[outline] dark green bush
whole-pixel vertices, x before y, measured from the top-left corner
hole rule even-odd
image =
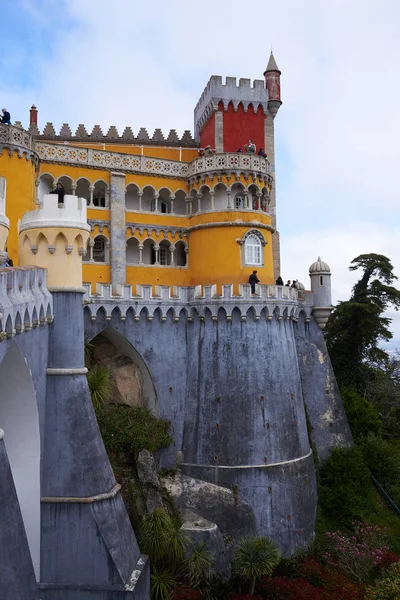
[[[320,491],[319,496],[322,508],[333,518],[347,526],[356,518],[362,518],[364,501],[370,480],[370,472],[365,462],[361,448],[357,446],[349,449],[338,448],[333,450],[330,457],[326,461],[320,473]]]
[[[146,449],[153,453],[162,448],[168,447],[173,441],[170,435],[171,422],[157,418],[147,409],[143,407],[131,407],[124,405],[109,405],[101,404],[95,408],[99,426],[108,455],[118,464],[124,463],[131,464],[135,462],[141,450]]]
[[[384,430],[384,436],[390,439],[400,439],[400,407],[392,407],[388,412],[384,420],[383,426]]]
[[[364,442],[362,446],[364,459],[371,472],[381,485],[388,491],[400,483],[400,450],[397,446],[386,440],[373,436],[369,436]]]
[[[362,396],[352,388],[346,387],[341,390],[342,398],[348,421],[350,425],[355,442],[359,442],[367,436],[371,434],[378,436],[381,434],[382,424],[378,411],[372,402]]]

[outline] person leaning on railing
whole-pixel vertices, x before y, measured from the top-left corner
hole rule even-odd
[[[11,117],[9,112],[4,108],[2,110],[3,115],[1,118],[1,123],[11,125]]]

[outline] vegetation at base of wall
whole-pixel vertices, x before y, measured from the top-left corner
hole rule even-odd
[[[346,414],[353,436],[355,443],[359,442],[371,434],[377,436],[381,435],[382,429],[382,422],[378,410],[371,401],[359,394],[354,388],[348,387],[344,387],[341,391],[341,395]]]
[[[279,549],[274,541],[266,537],[261,536],[257,536],[252,538],[246,538],[239,541],[234,551],[232,562],[233,572],[245,578],[249,581],[249,594],[253,595],[257,579],[267,576],[270,576],[279,563],[281,558]]]
[[[89,389],[94,407],[97,411],[111,398],[114,387],[114,383],[110,371],[105,367],[98,364],[88,371],[87,378]]]
[[[319,498],[322,508],[328,512],[332,517],[341,521],[344,525],[348,525],[356,518],[363,518],[364,498],[370,482],[370,472],[364,460],[362,451],[358,446],[348,449],[338,448],[333,450],[330,457],[326,461],[320,472]]]
[[[95,408],[98,422],[103,439],[108,455],[113,458],[114,462],[135,464],[140,451],[144,449],[154,453],[162,448],[167,448],[173,441],[170,433],[172,425],[169,421],[157,418],[148,409],[139,406],[133,407],[122,405],[110,405],[102,404]]]

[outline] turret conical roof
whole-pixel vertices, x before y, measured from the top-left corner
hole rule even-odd
[[[272,50],[271,52],[268,64],[265,72],[276,71],[278,71],[280,74],[280,71],[278,67],[274,56]]]

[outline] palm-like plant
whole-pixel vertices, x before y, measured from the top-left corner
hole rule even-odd
[[[176,584],[175,578],[169,569],[164,569],[158,570],[154,568],[153,569],[150,577],[151,595],[152,600],[169,600],[172,592]]]
[[[97,408],[111,398],[114,386],[111,372],[105,367],[97,363],[87,374],[87,379],[92,400],[94,407]]]
[[[182,560],[185,552],[186,538],[181,529],[181,522],[171,518],[169,514],[162,508],[157,508],[154,512],[145,516],[142,521],[140,534],[141,550],[146,554],[148,554],[153,564],[158,564],[162,561],[173,565]]]
[[[256,581],[259,577],[271,575],[273,571],[280,562],[280,552],[275,542],[267,537],[259,536],[240,540],[234,552],[232,563],[233,569],[237,574],[250,580],[249,594],[253,596]]]

